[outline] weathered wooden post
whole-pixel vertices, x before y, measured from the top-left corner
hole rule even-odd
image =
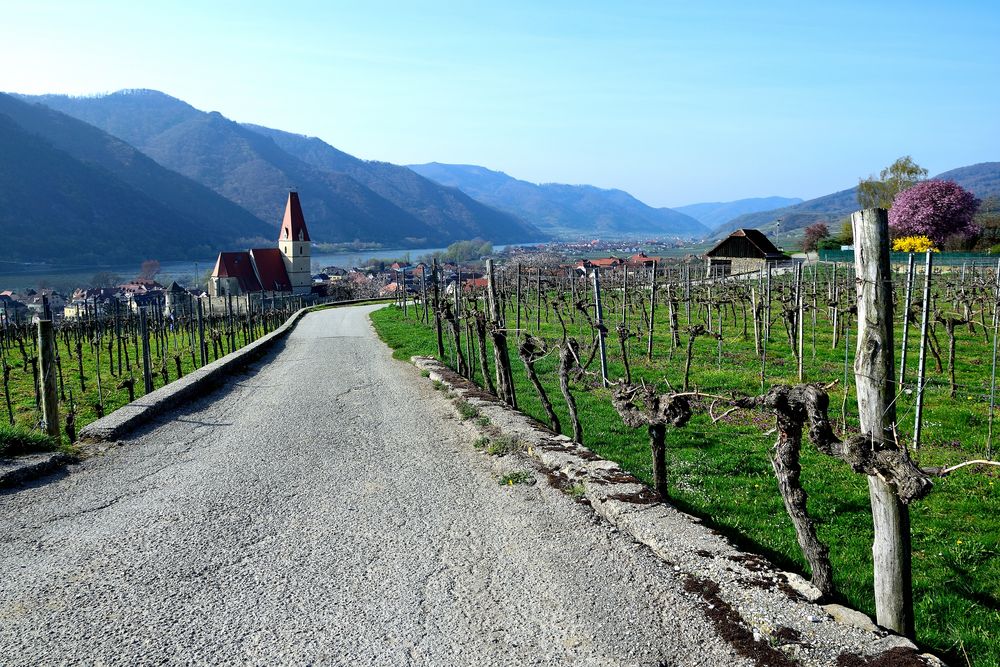
[[[197,305],[197,319],[200,359],[200,364],[203,368],[208,362],[208,356],[205,338],[205,331],[202,300],[199,297]]]
[[[914,253],[909,253],[908,258],[907,275],[905,291],[905,299],[903,315],[903,327],[901,343],[899,379],[898,381],[899,389],[902,390],[904,386],[907,361],[907,350],[909,326],[909,311],[911,303],[912,288],[914,273]]]
[[[536,318],[535,329],[536,333],[540,332],[541,297],[541,269],[539,266],[536,270]]]
[[[493,345],[497,390],[499,397],[512,407],[517,408],[516,396],[506,339],[505,318],[498,297],[494,272],[493,259],[487,259],[486,267],[487,273],[488,305],[490,313],[491,327],[491,334]]]
[[[858,330],[854,370],[861,430],[872,438],[874,448],[877,441],[895,441],[894,358],[892,279],[889,260],[888,213],[883,209],[868,209],[852,214],[855,254]],[[893,487],[879,477],[869,475],[868,480],[874,528],[873,556],[874,564],[874,586],[877,620],[880,625],[910,637],[914,635],[911,576],[910,525],[908,509],[900,500]]]
[[[804,306],[803,283],[803,272],[804,268],[803,264],[798,264],[796,274],[797,319],[797,360],[798,364],[797,371],[798,383],[804,383]]]
[[[919,447],[922,424],[922,416],[926,366],[926,357],[928,341],[928,330],[930,314],[931,288],[933,257],[932,252],[927,250],[925,261],[925,276],[922,297],[921,331],[920,335],[917,377],[914,431],[911,447],[916,451]]]
[[[596,324],[598,331],[598,340],[601,366],[602,382],[602,386],[607,387],[609,383],[607,368],[606,343],[606,328],[603,323],[603,312],[600,288],[599,269],[593,268],[593,283],[595,302],[595,310]]]
[[[56,346],[52,320],[40,320],[37,325],[39,358],[41,409],[44,428],[47,434],[58,441],[60,437],[56,368],[55,369]]]
[[[650,302],[649,323],[647,341],[647,360],[652,362],[653,348],[654,322],[655,316],[656,292],[657,285],[656,281],[657,263],[654,259],[652,267],[650,285]]]
[[[139,309],[139,334],[141,338],[144,388],[144,393],[147,394],[153,391],[152,370],[149,341],[147,315],[144,307]]]
[[[445,355],[443,341],[443,336],[440,307],[439,276],[438,260],[435,256],[432,261],[433,306],[435,323],[438,358],[444,361]]]

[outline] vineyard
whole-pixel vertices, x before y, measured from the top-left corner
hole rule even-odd
[[[164,314],[163,303],[144,308],[133,308],[118,302],[88,308],[83,317],[58,321],[54,327],[54,368],[61,435],[58,442],[46,438],[42,408],[44,385],[37,324],[29,322],[6,322],[0,330],[0,364],[3,386],[0,456],[70,445],[81,428],[92,421],[255,340],[280,326],[302,304],[298,298],[252,300],[240,299],[217,300],[212,308],[189,307],[172,316]]]
[[[673,504],[704,519],[739,544],[768,555],[776,564],[805,573],[828,595],[875,616],[873,589],[873,521],[867,479],[890,479],[909,511],[915,639],[956,664],[1000,664],[1000,552],[999,467],[967,462],[995,458],[992,444],[999,278],[995,263],[932,268],[927,276],[922,255],[911,264],[893,266],[895,392],[889,405],[895,412],[895,444],[871,448],[861,430],[854,368],[858,330],[857,278],[852,264],[824,262],[721,278],[706,277],[703,266],[679,261],[585,273],[564,265],[487,267],[492,291],[476,282],[446,291],[437,271],[415,281],[416,301],[401,301],[372,315],[374,326],[398,357],[435,356],[488,391],[646,480]]]

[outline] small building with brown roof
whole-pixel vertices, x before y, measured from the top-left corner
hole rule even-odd
[[[719,276],[753,272],[758,271],[770,264],[776,264],[791,259],[777,248],[759,229],[738,229],[705,254],[709,275]]]

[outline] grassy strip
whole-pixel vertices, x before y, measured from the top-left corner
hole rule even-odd
[[[0,457],[16,456],[54,451],[58,446],[54,439],[38,431],[34,431],[21,427],[14,427],[4,424],[0,424]]]
[[[918,641],[957,664],[1000,665],[1000,541],[1000,498],[994,475],[970,472],[939,479],[931,497],[912,506],[913,576]],[[706,520],[742,547],[763,553],[779,566],[808,573],[780,497],[767,455],[774,438],[763,434],[774,425],[771,416],[744,412],[713,425],[705,414],[697,415],[687,428],[668,430],[668,465],[671,501],[679,507]],[[803,482],[809,496],[809,509],[818,522],[819,535],[830,547],[840,600],[873,616],[871,543],[872,529],[866,479],[809,447],[802,452]],[[985,427],[984,406],[969,393],[949,400],[946,389],[935,387],[928,392],[922,465],[944,465],[971,457]],[[607,390],[575,391],[588,447],[646,481],[651,481],[651,465],[645,433],[626,428],[612,407]],[[749,352],[726,343],[720,365],[715,340],[696,341],[692,383],[706,391],[758,393],[758,366],[750,340]],[[414,355],[437,356],[433,328],[402,316],[400,309],[391,306],[372,313],[373,325],[398,358],[407,359]],[[664,377],[678,387],[684,361],[678,355],[667,359],[668,337],[658,333],[653,363],[646,363],[639,342],[631,345],[632,376],[662,384]],[[844,347],[831,349],[829,332],[819,331],[816,360],[808,365],[811,380],[842,378]],[[519,404],[524,412],[544,422],[546,416],[517,358],[512,335],[510,344]],[[792,381],[796,366],[776,329],[768,382]],[[536,365],[566,432],[570,420],[558,391],[553,354]],[[984,356],[963,359],[958,369],[960,383],[981,367]],[[550,340],[560,335],[554,324],[542,325],[542,335]],[[610,359],[611,377],[623,376],[621,359]],[[570,333],[589,341],[584,327]],[[964,344],[984,343],[982,338],[969,336]],[[903,396],[900,420],[910,407]],[[609,354],[618,343],[613,335],[609,337]],[[839,412],[840,399],[834,394],[832,402]]]

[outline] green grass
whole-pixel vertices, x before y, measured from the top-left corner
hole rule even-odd
[[[53,451],[57,449],[58,445],[53,438],[39,431],[30,430],[25,428],[0,424],[0,456],[14,456]]]
[[[1000,481],[996,472],[967,470],[937,480],[931,496],[912,505],[913,584],[918,642],[956,664],[965,664],[964,654],[975,666],[1000,665]],[[774,418],[765,413],[737,412],[714,425],[706,414],[698,413],[686,428],[667,430],[668,474],[671,502],[706,521],[744,547],[764,554],[780,566],[809,575],[780,497],[767,454],[775,438],[763,434],[774,426]],[[829,545],[840,600],[874,617],[871,546],[872,528],[866,478],[806,445],[802,453],[802,479],[820,538]],[[938,373],[932,358],[928,363],[929,376],[920,463],[934,467],[982,457],[988,411],[989,349],[980,328],[975,335],[963,327],[958,333],[956,375],[962,389],[955,399],[950,398],[944,373]],[[626,428],[610,402],[608,389],[573,387],[588,447],[650,483],[651,463],[645,431]],[[721,365],[715,339],[697,338],[692,362],[692,385],[707,392],[760,394],[760,364],[754,352],[752,327],[745,340],[730,323],[724,330]],[[806,381],[842,381],[831,390],[831,415],[840,422],[844,371],[844,342],[833,348],[825,310],[818,314],[814,355],[810,315],[806,314]],[[683,377],[683,348],[671,354],[665,307],[658,306],[653,362],[645,361],[645,338],[628,341],[633,378],[679,388]],[[372,314],[373,325],[398,358],[437,355],[433,329],[389,306]],[[795,381],[796,366],[780,319],[773,324],[766,384]],[[517,357],[512,334],[509,341],[519,408],[545,423],[545,413]],[[556,355],[549,354],[535,365],[567,435],[572,435],[569,416],[556,384]],[[620,302],[607,305],[609,374],[614,379],[625,375],[614,327],[620,319]],[[897,399],[898,419],[902,429],[912,429],[914,396],[902,395]],[[542,315],[541,337],[552,342],[562,337],[554,316]],[[591,341],[588,329],[579,316],[567,328],[586,345]],[[857,427],[850,385],[846,420],[848,431]],[[916,368],[915,340],[911,336],[908,361],[911,377]],[[629,314],[629,328],[643,327],[640,313]],[[855,336],[852,331],[847,366],[853,365]],[[445,363],[451,363],[452,347],[446,336]],[[948,338],[939,330],[946,365]],[[522,314],[522,324],[534,323],[534,314]],[[679,317],[682,330],[686,320],[683,303]],[[482,384],[482,370],[477,368],[476,380]],[[508,326],[513,326],[514,313],[508,313]],[[486,449],[498,453],[493,440]]]
[[[464,399],[459,399],[455,401],[456,410],[458,410],[460,417],[463,421],[478,417],[480,414],[479,409]]]
[[[75,410],[75,427],[77,431],[98,418],[98,405],[103,397],[104,413],[108,414],[129,402],[128,390],[120,383],[129,376],[135,380],[134,391],[137,399],[144,395],[141,355],[137,357],[134,337],[127,338],[124,344],[128,349],[128,365],[122,358],[122,371],[119,376],[117,363],[118,345],[114,345],[115,362],[112,376],[105,338],[100,351],[100,370],[101,392],[98,391],[97,349],[87,338],[82,347],[83,384],[80,378],[80,368],[74,338],[72,348],[68,347],[62,335],[57,334],[57,346],[62,368],[59,396],[59,411],[63,445],[70,444],[65,432],[65,418],[71,407]],[[18,346],[14,343],[0,350],[0,354],[10,368],[9,384],[14,424],[22,430],[37,430],[41,417],[35,401],[34,380],[31,364],[26,364]],[[165,363],[170,381],[177,380],[175,354],[180,358],[182,373],[186,376],[198,367],[191,353],[192,348],[189,334],[178,331],[166,333],[166,345],[158,348],[151,334],[151,350],[154,390],[164,386],[163,376],[157,374]],[[25,352],[29,358],[36,355],[34,327],[25,343]],[[10,418],[4,398],[0,392],[0,423],[8,423]],[[247,344],[241,327],[236,327],[236,347],[241,348]],[[207,325],[206,334],[209,363],[215,359]],[[224,350],[219,351],[220,358],[228,351],[228,342]],[[193,349],[197,350],[197,335]],[[258,327],[258,337],[262,334]]]
[[[515,437],[504,434],[500,434],[491,438],[486,450],[488,454],[496,456],[503,456],[521,449],[521,442]]]
[[[501,476],[498,481],[500,485],[510,486],[518,484],[528,485],[529,484],[534,484],[535,478],[532,473],[525,471],[515,471]]]

